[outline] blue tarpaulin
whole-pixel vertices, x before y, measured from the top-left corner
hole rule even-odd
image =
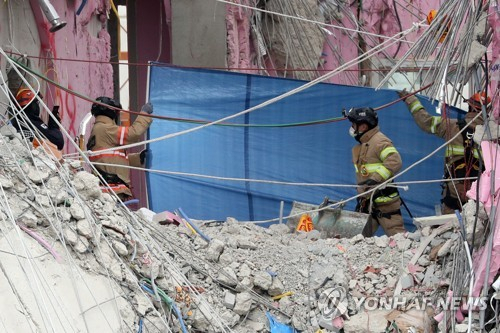
[[[225,220],[229,216],[241,221],[274,219],[279,216],[281,200],[285,202],[285,215],[290,211],[292,201],[320,204],[325,196],[336,202],[356,195],[353,187],[301,186],[215,179],[219,177],[300,183],[353,185],[355,180],[351,151],[356,142],[348,133],[350,123],[346,121],[300,126],[286,126],[342,116],[342,109],[365,106],[380,107],[398,98],[396,91],[321,83],[269,105],[225,122],[223,126],[217,125],[149,144],[153,156],[148,165],[151,169],[210,176],[214,179],[177,174],[148,173],[147,178],[150,209],[158,212],[182,207],[188,216],[195,219]],[[235,114],[304,85],[304,81],[212,70],[177,68],[157,65],[150,70],[149,98],[157,115],[193,120],[213,121]],[[414,122],[405,104],[399,102],[379,111],[380,128],[394,143],[403,158],[403,170],[444,144],[443,140],[423,132]],[[412,184],[407,192],[401,190],[401,195],[414,216],[435,215],[435,206],[440,203],[441,183]],[[395,181],[437,180],[442,177],[444,149],[401,176]],[[180,121],[155,119],[149,131],[149,138],[155,138],[201,126],[202,124]],[[433,114],[435,107],[427,98],[419,96],[424,106]],[[402,209],[409,229],[413,229],[407,213]],[[353,210],[356,202],[347,203],[346,209]],[[451,116],[456,116],[457,110],[452,110]]]

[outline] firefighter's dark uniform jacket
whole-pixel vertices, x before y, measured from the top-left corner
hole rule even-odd
[[[377,126],[363,134],[359,140],[360,144],[353,147],[352,152],[352,156],[356,174],[356,181],[358,185],[363,185],[370,179],[378,184],[383,182],[395,175],[402,168],[402,161],[400,155],[389,138],[384,135]],[[389,236],[399,232],[405,232],[400,211],[400,207],[401,203],[397,189],[390,187],[384,189],[376,192],[373,196],[373,208],[384,216],[379,216],[377,219]],[[364,196],[365,201],[368,205],[372,193],[370,193]],[[358,193],[362,193],[366,191],[367,187],[361,186],[358,189]],[[376,228],[370,232],[372,233],[376,232]]]
[[[444,170],[445,178],[460,178],[476,176],[479,168],[478,163],[480,156],[480,152],[475,145],[470,148],[470,155],[466,163],[466,146],[463,135],[459,134],[450,142],[446,148],[445,155],[445,166]],[[459,120],[455,119],[444,118],[440,116],[432,116],[427,112],[416,96],[409,96],[405,101],[417,125],[424,131],[428,133],[433,134],[447,141],[461,131]],[[471,181],[455,181],[456,191],[450,182],[445,182],[442,200],[443,205],[442,210],[443,213],[453,213],[455,209],[460,209],[457,197],[459,197],[462,203],[467,202],[466,191],[471,187]],[[478,116],[473,122],[465,131],[474,131],[477,125],[483,124],[482,116]],[[465,123],[468,123],[478,114],[474,112],[468,112],[465,117]],[[457,196],[457,190],[459,195]]]
[[[45,137],[52,143],[56,146],[58,150],[62,150],[64,146],[64,140],[63,135],[55,121],[50,117],[49,118],[48,124],[45,124],[39,116],[39,109],[37,105],[38,102],[32,102],[24,111],[24,112],[33,126]],[[34,138],[34,134],[32,129],[27,127],[27,125],[16,116],[11,119],[12,126],[16,128],[18,132],[23,132],[26,137],[32,142]],[[36,109],[34,106],[36,103]]]
[[[103,115],[98,115],[96,119],[90,135],[89,143],[89,147],[93,152],[89,159],[93,162],[111,164],[110,166],[96,165],[96,168],[108,174],[118,176],[128,187],[130,184],[130,169],[119,167],[120,165],[141,167],[140,158],[139,153],[134,153],[128,154],[126,150],[121,149],[100,153],[98,151],[138,142],[149,127],[152,122],[152,118],[139,115],[131,126],[118,126],[113,119]],[[127,189],[124,194],[131,195],[131,191]]]

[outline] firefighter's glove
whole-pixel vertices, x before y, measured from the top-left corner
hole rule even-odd
[[[56,119],[60,124],[61,120],[59,113],[59,110],[57,109],[52,113]]]
[[[405,89],[401,90],[403,91],[398,91],[398,93],[399,97],[403,99],[403,101],[406,101],[406,97],[407,98],[409,94],[407,90]]]
[[[58,128],[58,124],[56,122],[53,118],[49,116],[48,123],[48,127],[51,128]],[[52,114],[56,119],[58,123],[61,123],[61,119],[59,113],[58,108],[55,108],[52,112]]]
[[[149,149],[146,149],[141,151],[139,156],[140,158],[140,162],[143,166],[145,163],[147,158],[149,157],[150,153]]]
[[[145,104],[144,104],[141,109],[142,112],[144,112],[148,114],[152,114],[153,112],[153,105],[149,102]]]
[[[417,97],[413,96],[415,95],[410,95],[406,89],[403,90],[398,92],[399,97],[405,102],[409,105],[410,104],[417,100]]]

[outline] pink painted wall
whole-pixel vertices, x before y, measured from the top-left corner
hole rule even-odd
[[[258,74],[251,68],[258,68],[251,61],[252,57],[253,47],[250,40],[250,21],[246,11],[242,7],[236,6],[226,5],[226,24],[228,33],[227,34],[227,48],[230,50],[228,58],[228,68],[233,69],[244,69],[237,71]],[[251,5],[253,1],[243,0],[240,2],[245,5]]]
[[[30,0],[31,5],[37,24],[41,47],[38,54],[30,54],[29,56],[41,57],[37,60],[31,59],[38,62],[39,72],[45,73],[62,86],[94,99],[102,95],[113,96],[113,77],[112,68],[109,63],[110,57],[110,37],[106,29],[107,15],[115,15],[110,11],[109,0],[89,0],[79,15],[77,15],[75,5],[80,5],[80,1],[51,0],[52,4],[62,19],[68,23],[65,27],[54,33],[49,32],[50,26],[41,10],[37,0]],[[73,138],[77,135],[79,124],[84,115],[90,111],[91,103],[47,83],[46,88],[46,101],[50,107],[55,104],[60,105],[60,112],[63,125]],[[74,152],[75,150],[70,144],[66,143],[65,152]],[[72,59],[81,61],[69,61],[63,59]],[[104,63],[93,63],[87,61],[96,61]]]

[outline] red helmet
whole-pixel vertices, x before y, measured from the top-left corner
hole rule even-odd
[[[485,106],[488,111],[491,107],[491,99],[488,95],[487,97],[485,92],[480,92],[473,94],[467,101],[470,107],[471,111],[480,112],[483,105],[485,105]]]
[[[22,108],[23,107],[29,104],[35,97],[35,93],[29,89],[20,89],[16,95],[16,100],[19,104]]]

